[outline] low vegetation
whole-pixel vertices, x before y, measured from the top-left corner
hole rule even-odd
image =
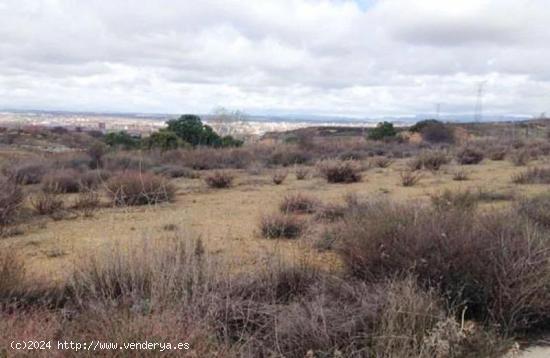
[[[464,165],[470,165],[479,164],[484,158],[484,153],[478,149],[471,147],[466,147],[459,150],[456,155],[456,158],[459,164]]]
[[[281,238],[291,239],[300,236],[305,227],[304,221],[300,218],[294,215],[285,213],[283,214],[276,213],[274,214],[264,215],[260,221],[260,229],[262,237],[270,239]]]
[[[231,187],[233,183],[234,177],[231,173],[222,171],[216,171],[211,174],[207,175],[204,180],[207,185],[212,188],[227,188]]]
[[[356,161],[348,160],[344,161],[336,160],[328,160],[322,162],[318,164],[319,171],[324,178],[330,183],[350,183],[359,182],[361,179],[360,167]]]
[[[282,213],[289,213],[310,214],[315,212],[317,208],[320,204],[318,200],[310,196],[300,193],[291,195],[287,195],[282,201],[279,207]]]
[[[107,191],[114,205],[119,206],[148,205],[152,205],[164,202],[168,202],[173,200],[175,195],[175,187],[164,178],[147,172],[141,172],[130,171],[118,174],[110,178],[106,184]]]

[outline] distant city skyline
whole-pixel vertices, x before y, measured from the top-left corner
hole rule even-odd
[[[319,116],[359,118],[434,116],[438,110],[443,117],[475,116],[476,108],[481,108],[485,117],[519,116],[532,117],[550,111],[550,67],[546,63],[550,53],[547,2],[543,0],[270,0],[247,2],[235,0],[217,1],[124,0],[113,2],[96,1],[76,2],[68,0],[0,0],[0,109],[120,113],[210,113],[219,106],[259,116]],[[484,84],[480,107],[478,91],[480,82]]]

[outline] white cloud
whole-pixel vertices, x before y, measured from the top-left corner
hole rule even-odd
[[[444,103],[443,110],[456,113],[471,112],[474,105],[478,80],[488,80],[485,110],[496,114],[515,113],[535,114],[550,110],[550,70],[546,62],[550,54],[550,32],[545,25],[550,17],[545,0],[384,0],[355,2],[343,0],[185,1],[157,0],[82,1],[68,0],[0,0],[0,107],[151,112],[207,112],[219,105],[259,113],[271,111],[368,116],[425,113],[433,110],[434,103]]]

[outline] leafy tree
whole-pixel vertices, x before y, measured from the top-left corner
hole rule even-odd
[[[434,143],[452,143],[455,141],[454,132],[453,128],[447,124],[434,119],[428,119],[419,122],[412,126],[409,130],[412,132],[416,132],[421,134],[423,139],[426,141]]]
[[[140,139],[132,136],[123,130],[118,132],[112,132],[107,134],[104,138],[105,143],[110,146],[115,147],[126,149],[130,149],[137,148],[140,144]]]
[[[392,138],[396,136],[397,133],[392,122],[384,122],[378,123],[377,126],[369,131],[368,138],[374,140],[380,140],[388,138]]]
[[[228,135],[221,138],[221,146],[224,147],[239,147],[243,145],[243,140],[240,140],[235,138],[230,135]]]
[[[210,126],[203,124],[199,116],[188,114],[180,116],[177,120],[171,120],[167,122],[168,130],[175,133],[178,137],[194,146],[201,145],[214,145],[220,143],[221,139],[212,129]]]
[[[409,128],[410,133],[411,132],[420,133],[426,127],[430,125],[439,125],[444,124],[440,121],[435,119],[426,119],[418,122]]]
[[[167,150],[174,149],[185,146],[187,143],[180,138],[175,132],[166,129],[162,129],[157,132],[152,133],[149,137],[143,140],[143,147],[147,149],[158,148],[164,151]]]

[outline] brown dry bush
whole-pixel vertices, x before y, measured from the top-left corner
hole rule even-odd
[[[524,198],[520,199],[517,203],[517,212],[531,220],[537,224],[550,229],[550,193],[545,193],[529,198]]]
[[[216,171],[212,173],[207,175],[204,180],[207,185],[212,188],[227,188],[231,187],[233,183],[234,177],[230,172],[222,171]]]
[[[294,194],[285,196],[281,203],[280,202],[279,208],[282,213],[286,213],[309,214],[314,213],[320,204],[319,200],[315,198],[301,193]]]
[[[47,166],[40,162],[36,161],[30,161],[28,162],[23,162],[14,164],[10,166],[4,170],[4,174],[8,177],[12,179],[18,184],[25,185],[36,184],[40,183],[43,177],[48,171]]]
[[[75,193],[79,192],[82,188],[81,180],[80,179],[80,174],[76,170],[70,169],[66,169],[62,170],[57,170],[49,173],[43,178],[42,183],[42,189],[47,192],[58,193]]]
[[[379,168],[388,168],[393,162],[393,160],[387,157],[379,157],[372,160],[373,165]]]
[[[151,169],[152,172],[159,175],[164,175],[170,178],[179,178],[184,177],[182,178],[196,179],[200,177],[194,170],[182,166],[174,165],[163,165],[161,166],[155,167]]]
[[[417,207],[385,202],[378,202],[367,205],[348,218],[341,232],[341,252],[344,263],[350,273],[367,281],[375,281],[396,275],[413,273],[421,284],[439,288],[442,295],[452,304],[464,305],[467,317],[499,324],[502,330],[509,332],[533,329],[550,323],[550,243],[548,235],[529,224],[514,212],[510,211],[476,214],[468,211],[446,210],[434,210],[427,207]]]
[[[522,172],[517,174],[512,177],[512,181],[517,184],[550,184],[550,168],[534,167]]]
[[[2,228],[15,222],[24,199],[24,194],[22,190],[18,185],[4,177],[0,177],[0,234]]]
[[[419,182],[422,177],[422,175],[415,172],[416,171],[412,171],[408,170],[410,171],[401,171],[400,174],[401,182],[402,186],[406,187],[410,187],[415,185]]]
[[[283,183],[286,178],[288,174],[288,172],[284,170],[277,170],[279,171],[275,171],[272,176],[272,180],[275,185],[279,185]]]
[[[91,190],[96,189],[104,184],[112,175],[112,173],[106,170],[88,170],[80,175],[79,179],[82,190]]]
[[[430,197],[432,205],[438,210],[450,210],[454,209],[468,211],[473,210],[478,206],[479,196],[472,192],[468,190],[462,191],[454,191],[447,189],[442,192],[432,194]]]
[[[531,159],[531,155],[528,150],[522,149],[513,152],[510,156],[510,161],[516,166],[524,166],[528,164]]]
[[[450,159],[446,152],[438,150],[430,150],[424,152],[420,154],[417,162],[412,162],[410,165],[417,169],[420,162],[422,167],[428,170],[434,171],[438,171],[442,166],[449,163]]]
[[[262,236],[269,239],[280,238],[292,239],[301,235],[305,228],[305,222],[301,219],[294,215],[276,213],[262,216],[260,223],[260,231]]]
[[[319,206],[315,212],[315,220],[322,221],[330,222],[334,222],[344,218],[347,211],[347,207],[343,205],[333,204],[323,204]]]
[[[80,192],[73,203],[72,208],[79,211],[86,217],[92,217],[95,212],[99,209],[101,205],[100,196],[98,192],[93,190],[85,190]]]
[[[461,169],[456,170],[453,174],[453,178],[451,178],[455,181],[465,181],[469,179],[469,172],[461,168]]]
[[[493,147],[488,149],[487,155],[491,160],[496,161],[503,161],[508,153],[508,148],[504,146],[495,146]]]
[[[268,159],[267,162],[269,165],[282,166],[286,167],[295,165],[300,164],[306,164],[311,160],[312,156],[309,152],[303,149],[296,146],[286,145],[277,148]]]
[[[148,158],[139,153],[131,152],[126,152],[118,151],[111,153],[107,154],[103,159],[103,168],[107,170],[112,172],[121,171],[136,171],[141,172],[149,170],[150,168],[154,166],[154,163]]]
[[[476,148],[470,147],[466,147],[458,150],[456,154],[456,158],[459,164],[464,165],[470,165],[479,164],[484,158],[484,153],[480,150]]]
[[[38,215],[51,215],[56,213],[63,209],[64,205],[63,201],[58,194],[49,192],[45,192],[41,191],[34,195],[30,200],[31,205]]]
[[[309,169],[304,167],[297,167],[295,170],[295,175],[297,180],[305,180],[309,174]]]
[[[118,206],[147,205],[152,205],[164,202],[168,202],[173,200],[175,196],[175,187],[164,178],[150,173],[144,172],[129,171],[115,175],[110,178],[105,185],[108,194],[112,200],[113,204]]]
[[[360,167],[356,161],[351,161],[327,160],[319,163],[318,168],[321,175],[330,183],[350,183],[359,182],[361,179]]]

